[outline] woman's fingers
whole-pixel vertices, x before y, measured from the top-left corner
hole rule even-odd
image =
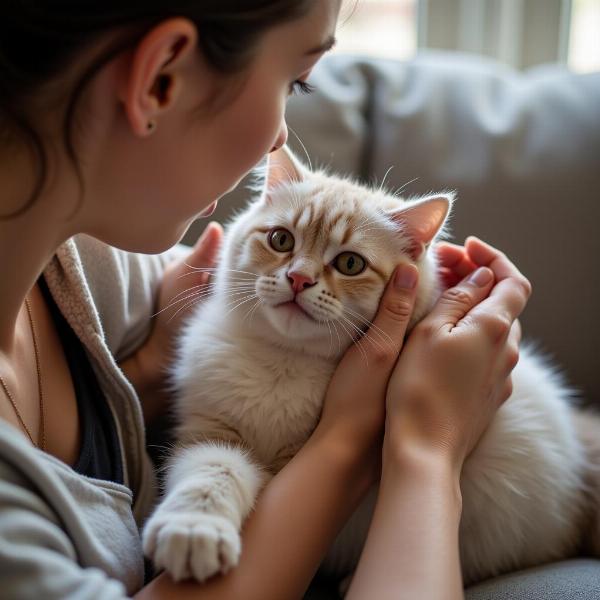
[[[471,260],[476,264],[480,266],[487,266],[493,271],[497,281],[501,281],[508,278],[512,278],[521,286],[526,297],[528,299],[531,293],[531,284],[527,279],[507,257],[505,254],[479,239],[475,237],[469,237],[466,241],[465,248]]]
[[[482,315],[483,319],[495,318],[504,321],[506,326],[510,327],[512,323],[523,311],[531,294],[531,284],[504,254],[479,239],[471,237],[466,242],[467,251],[475,263],[486,266],[493,271],[497,283],[491,292],[489,297],[477,306],[473,314]]]
[[[480,267],[456,285],[443,292],[440,298],[426,319],[428,323],[436,329],[450,330],[479,303],[488,296],[494,283],[494,274],[488,267]]]
[[[448,271],[454,274],[459,280],[464,278],[478,267],[471,259],[463,246],[458,245],[447,242],[441,242],[436,245],[436,253],[440,268]]]

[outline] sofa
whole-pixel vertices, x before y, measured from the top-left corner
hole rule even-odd
[[[393,190],[404,186],[404,195],[416,195],[443,189],[456,189],[458,198],[451,224],[452,239],[460,242],[473,233],[505,251],[531,280],[534,292],[522,319],[524,333],[561,368],[583,405],[600,407],[600,73],[577,75],[558,65],[546,65],[522,73],[481,57],[443,52],[426,52],[407,62],[337,55],[325,58],[316,68],[310,80],[318,90],[309,97],[292,98],[289,107],[290,144],[300,157],[305,156],[299,137],[313,162],[378,185],[386,174],[386,185]],[[504,575],[472,586],[465,591],[467,600],[584,599],[600,598],[600,561],[590,556],[576,558]],[[249,193],[243,185],[221,201],[214,218],[225,222],[233,210],[248,199]],[[337,597],[333,583],[317,578],[306,597],[313,600]],[[189,233],[188,241],[198,236],[200,224]]]

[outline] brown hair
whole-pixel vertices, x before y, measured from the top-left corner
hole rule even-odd
[[[308,11],[315,0],[85,0],[1,0],[0,5],[0,138],[10,138],[16,135],[27,144],[35,158],[36,176],[32,191],[26,203],[16,211],[0,218],[11,218],[25,213],[35,201],[46,182],[48,161],[43,139],[32,123],[27,108],[42,86],[55,78],[75,61],[80,53],[103,35],[121,28],[124,32],[111,46],[89,65],[70,91],[67,103],[62,131],[64,148],[79,176],[78,162],[73,140],[73,122],[79,99],[90,81],[106,63],[123,51],[136,45],[149,29],[168,18],[176,16],[189,18],[199,30],[199,48],[213,68],[225,74],[240,72],[248,65],[261,35],[272,26],[300,17]]]

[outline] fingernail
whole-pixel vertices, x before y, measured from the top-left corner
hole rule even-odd
[[[412,265],[401,265],[397,267],[394,279],[394,285],[396,289],[412,289],[415,287],[417,279],[417,269]]]
[[[493,276],[491,270],[485,267],[481,267],[474,271],[471,275],[468,280],[470,284],[471,283],[479,287],[483,287],[490,282]]]

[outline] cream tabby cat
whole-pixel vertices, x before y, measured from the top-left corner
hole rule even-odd
[[[144,549],[158,567],[166,568],[176,580],[191,577],[202,580],[236,566],[241,550],[239,531],[265,481],[285,465],[310,436],[318,420],[327,384],[342,354],[374,316],[386,282],[398,261],[413,261],[421,271],[413,324],[425,315],[440,294],[435,258],[428,248],[442,230],[452,204],[452,195],[442,194],[409,201],[335,177],[308,171],[284,148],[271,159],[264,193],[230,224],[212,292],[191,317],[181,340],[174,378],[177,390],[178,439],[182,447],[173,456],[168,472],[165,497],[144,528]],[[524,351],[513,375],[514,391],[465,463],[462,473],[463,514],[460,528],[461,558],[465,582],[573,554],[580,543],[592,491],[584,492],[587,463],[586,448],[577,435],[567,389],[532,355]],[[325,568],[340,575],[351,571],[358,559],[366,534],[376,494],[373,490],[343,530],[326,560]]]

